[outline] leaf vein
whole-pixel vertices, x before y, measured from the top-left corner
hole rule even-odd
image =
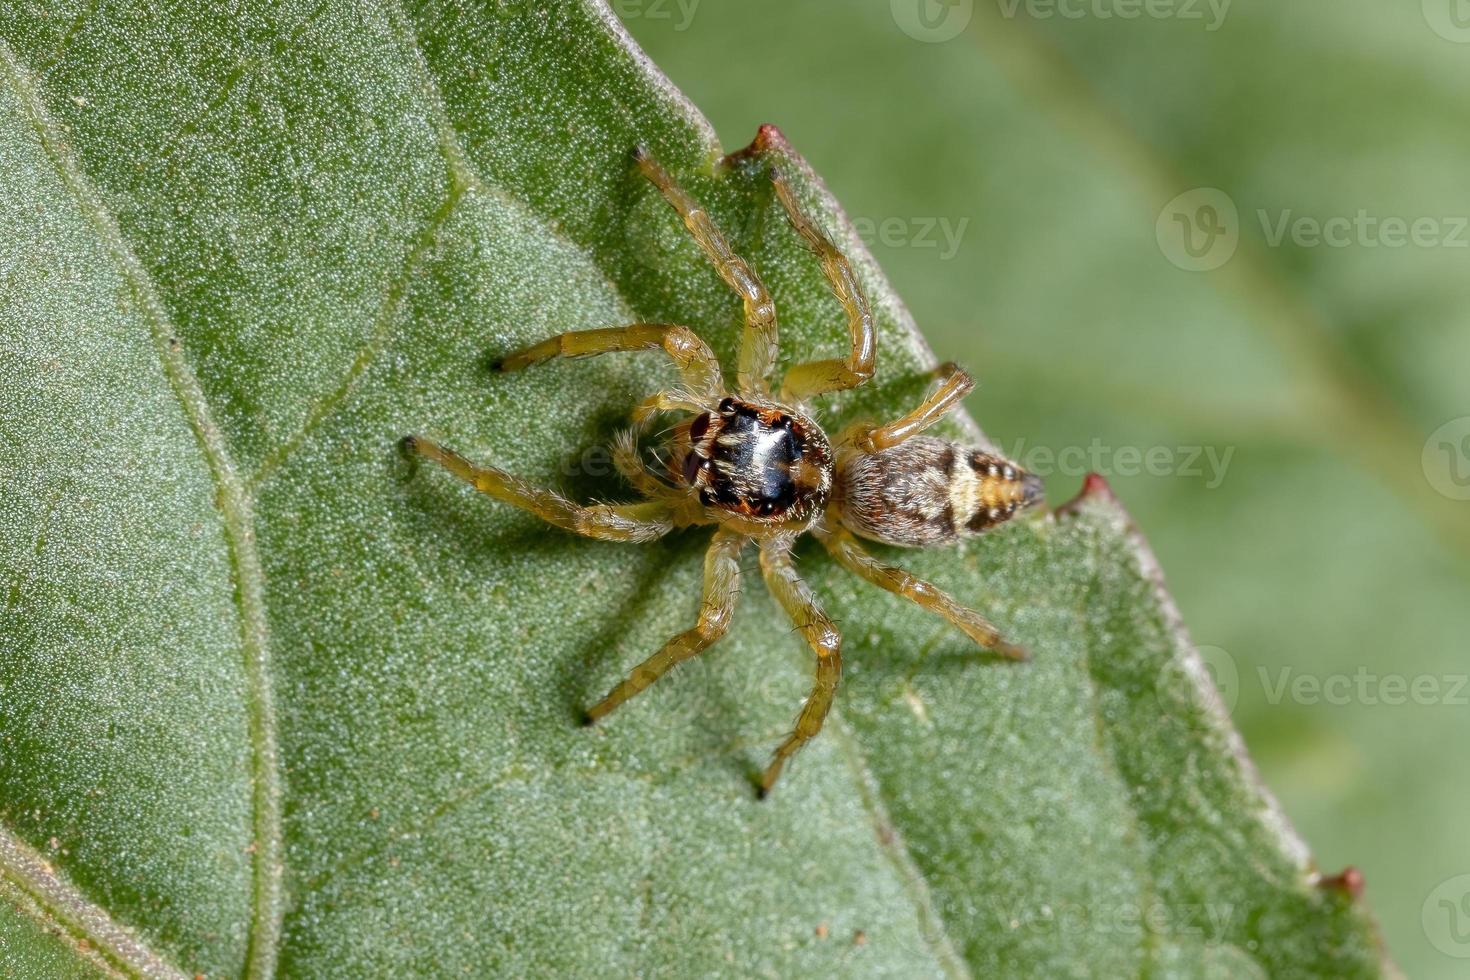
[[[34,909],[22,908],[44,924],[59,928],[72,937],[71,949],[81,957],[117,976],[132,976],[148,978],[182,978],[188,975],[150,948],[128,929],[111,918],[107,911],[87,898],[73,885],[60,877],[49,862],[25,844],[7,828],[0,827],[0,874],[15,887]]]
[[[252,501],[240,477],[198,381],[180,349],[167,312],[150,275],[131,248],[116,219],[89,180],[50,117],[30,74],[7,43],[0,39],[0,68],[28,115],[42,147],[77,206],[109,254],[149,324],[164,373],[197,440],[215,486],[214,502],[220,513],[233,572],[248,698],[247,713],[251,744],[253,875],[246,966],[248,976],[263,977],[273,974],[279,946],[284,901],[279,762],[277,750],[273,691],[269,668],[269,640],[262,571],[255,540]]]

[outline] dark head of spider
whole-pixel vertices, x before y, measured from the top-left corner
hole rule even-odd
[[[755,521],[776,523],[807,520],[827,504],[833,484],[833,452],[823,432],[812,420],[779,406],[725,397],[714,411],[701,413],[674,431],[673,471],[677,479],[697,492],[700,503]]]

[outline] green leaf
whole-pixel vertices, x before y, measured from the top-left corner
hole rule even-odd
[[[810,682],[810,659],[749,567],[735,628],[723,643],[588,731],[577,713],[695,614],[702,534],[636,547],[573,539],[400,459],[394,442],[412,430],[584,498],[621,493],[599,453],[635,400],[668,377],[664,364],[630,355],[559,364],[508,378],[488,374],[487,357],[560,330],[646,319],[691,323],[729,364],[740,308],[626,157],[643,142],[702,200],[778,297],[785,362],[838,352],[842,322],[814,262],[783,223],[764,176],[777,165],[857,263],[881,320],[879,379],[829,406],[828,419],[897,414],[921,396],[931,354],[818,180],[773,131],[755,151],[722,159],[710,128],[630,44],[605,7],[588,2],[404,7],[242,4],[206,12],[94,5],[0,11],[0,283],[0,591],[0,967],[17,974],[565,975],[616,974],[1374,976],[1384,967],[1368,912],[1342,887],[1325,887],[1285,819],[1254,779],[1143,544],[1107,493],[1092,492],[1068,515],[1018,524],[961,548],[897,556],[999,622],[1035,654],[1020,667],[984,660],[957,631],[845,576],[808,546],[800,564],[847,635],[840,707],[766,803],[754,800],[748,778],[787,729]],[[981,439],[963,418],[948,433]]]
[[[1470,737],[1464,637],[1470,634],[1470,507],[1463,499],[1464,459],[1444,455],[1470,421],[1464,365],[1470,362],[1470,250],[1463,246],[1470,57],[1440,31],[1453,3],[1235,2],[1214,32],[1208,2],[1161,3],[1130,19],[1121,3],[950,3],[974,14],[963,32],[938,44],[913,38],[894,17],[930,1],[854,3],[841,18],[822,2],[701,3],[694,18],[628,16],[638,41],[728,139],[773,116],[840,198],[941,359],[967,364],[981,382],[969,404],[998,444],[1049,475],[1058,499],[1088,467],[1102,469],[1148,535],[1193,635],[1230,681],[1232,714],[1264,776],[1324,867],[1360,866],[1392,956],[1414,978],[1464,975],[1443,885],[1457,896],[1470,861],[1465,822]],[[1178,269],[1159,246],[1156,223],[1169,200],[1198,186],[1226,191],[1238,208],[1240,237],[1234,256],[1210,273]],[[1282,222],[1350,222],[1347,245],[1268,238]],[[1386,221],[1428,222],[1429,244],[1389,245]],[[1126,455],[1161,452],[1162,465]]]

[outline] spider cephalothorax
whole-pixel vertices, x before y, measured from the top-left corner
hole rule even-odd
[[[676,430],[673,470],[678,479],[696,491],[703,506],[724,510],[748,520],[805,529],[827,503],[833,483],[833,453],[825,435],[815,421],[778,404],[746,401],[726,396],[713,411],[701,413]]]
[[[761,572],[771,592],[817,655],[816,686],[761,779],[762,794],[773,786],[788,759],[819,731],[831,705],[840,672],[840,634],[795,570],[790,551],[798,535],[810,531],[846,569],[945,618],[984,647],[1013,658],[1024,656],[984,618],[928,583],[867,553],[854,535],[906,547],[942,544],[989,529],[1041,499],[1041,481],[994,453],[918,434],[950,411],[973,386],[970,376],[950,363],[939,368],[940,385],[918,408],[885,426],[856,422],[831,440],[805,407],[810,398],[864,384],[875,371],[875,330],[871,311],[847,259],[802,212],[784,179],[772,174],[778,197],[796,231],[819,257],[824,273],[847,314],[849,342],[847,357],[795,364],[774,394],[769,381],[777,354],[776,310],[769,294],[749,266],[732,251],[706,214],[646,152],[634,154],[639,167],[675,209],[718,272],[744,302],[746,321],[734,391],[727,389],[721,367],[707,345],[686,326],[647,323],[561,334],[504,357],[499,369],[514,372],[559,356],[578,357],[618,351],[663,350],[681,374],[681,387],[657,393],[633,409],[634,427],[618,438],[613,458],[621,474],[647,499],[637,503],[582,506],[493,467],[477,465],[432,441],[410,436],[403,441],[408,451],[438,463],[485,494],[529,511],[553,525],[591,537],[627,541],[652,540],[678,527],[712,526],[716,529],[706,557],[703,600],[696,626],[670,640],[586,713],[589,723],[600,719],[681,662],[708,648],[727,631],[739,591],[740,553],[752,540],[759,543]],[[655,470],[639,455],[636,437],[654,417],[679,412]]]

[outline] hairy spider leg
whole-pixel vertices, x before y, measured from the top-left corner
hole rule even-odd
[[[557,357],[584,357],[622,351],[664,350],[673,361],[684,383],[692,392],[717,398],[724,390],[723,378],[718,361],[707,345],[689,328],[681,325],[653,323],[636,323],[624,326],[564,332],[506,356],[497,363],[497,369],[504,372],[518,371]]]
[[[708,410],[714,406],[715,398],[702,399],[681,391],[663,391],[649,397],[638,403],[631,413],[631,419],[638,430],[644,429],[652,419],[661,413],[679,411],[697,414]]]
[[[712,263],[720,276],[743,301],[746,324],[737,364],[737,383],[741,391],[759,394],[769,394],[768,379],[778,356],[778,329],[775,305],[768,291],[745,260],[735,253],[704,210],[641,146],[633,151],[638,167],[680,216],[689,232]]]
[[[666,501],[654,501],[628,504],[580,506],[552,491],[535,487],[523,480],[496,468],[472,463],[456,452],[423,437],[409,436],[402,441],[402,449],[438,464],[482,493],[529,512],[550,524],[584,536],[605,540],[641,542],[660,538],[674,528],[678,511]]]
[[[862,452],[872,453],[891,448],[926,429],[958,405],[974,386],[973,377],[952,362],[947,362],[934,371],[942,383],[913,411],[882,427],[868,429],[861,427],[840,441],[848,441]]]
[[[871,379],[875,371],[876,345],[875,324],[869,304],[847,259],[801,210],[789,186],[781,176],[772,174],[775,189],[792,225],[818,257],[829,285],[847,314],[851,349],[846,358],[811,361],[792,366],[785,376],[781,391],[783,401],[799,403],[819,394],[854,388]]]
[[[677,664],[697,655],[710,647],[728,631],[738,596],[740,572],[738,557],[747,540],[743,535],[720,530],[714,536],[705,558],[704,581],[701,610],[695,627],[672,638],[658,651],[638,666],[603,699],[586,712],[587,724],[595,723],[623,703],[650,686]]]
[[[834,531],[816,530],[817,535],[829,552],[843,567],[874,585],[910,600],[925,609],[937,614],[964,632],[981,646],[1001,656],[1016,660],[1028,659],[1025,650],[1004,640],[997,628],[979,613],[960,604],[946,593],[929,583],[900,568],[883,563],[865,549],[849,531],[837,525]]]
[[[688,497],[688,492],[659,479],[638,452],[635,430],[626,430],[617,434],[612,445],[612,459],[614,466],[629,484],[645,496],[652,498],[679,499]]]
[[[814,688],[802,707],[792,732],[777,748],[761,779],[760,793],[763,797],[771,791],[788,759],[821,730],[832,703],[841,673],[841,636],[835,625],[820,607],[809,587],[798,575],[790,556],[792,540],[788,537],[763,540],[760,550],[761,569],[769,589],[816,654],[816,674]]]

